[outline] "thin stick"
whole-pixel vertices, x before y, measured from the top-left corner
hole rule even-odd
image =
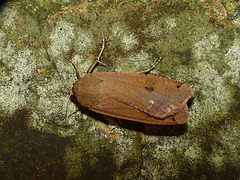
[[[96,61],[91,65],[87,71],[87,74],[91,73],[94,68],[95,68],[98,63],[105,66],[105,64],[100,61],[100,59],[102,55],[105,48],[105,38],[103,32],[102,30],[102,33],[103,41],[102,48],[97,59],[98,60],[94,60]]]

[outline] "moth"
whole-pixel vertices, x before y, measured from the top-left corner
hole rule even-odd
[[[98,72],[92,73],[92,70],[99,64],[103,64],[100,60],[101,57],[105,48],[105,39],[103,34],[103,43],[102,48],[97,59],[89,68],[86,75],[82,76],[81,77],[77,67],[72,60],[68,59],[72,64],[75,69],[78,80],[74,84],[69,87],[69,93],[74,96],[79,103],[90,110],[98,113],[122,119],[140,122],[148,124],[171,125],[183,124],[187,122],[188,118],[188,112],[187,101],[193,96],[194,92],[190,85],[173,80],[151,75],[129,73],[117,72]],[[160,59],[152,68],[142,72],[143,73],[148,73],[159,63]]]

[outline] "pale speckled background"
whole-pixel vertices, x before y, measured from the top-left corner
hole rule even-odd
[[[1,139],[0,160],[0,179],[135,179],[238,179],[240,175],[240,120],[240,108],[239,104],[240,96],[240,79],[239,75],[240,65],[240,40],[239,36],[240,18],[240,5],[238,1],[231,0],[213,1],[198,0],[186,1],[171,0],[159,1],[86,1],[30,0],[22,1],[14,0],[2,4],[0,15],[0,66],[1,70],[0,93],[0,113],[1,117],[0,132]],[[65,82],[63,76],[72,84],[76,81],[76,75],[71,65],[64,57],[70,58],[77,63],[82,76],[98,55],[102,45],[101,29],[108,40],[101,60],[108,66],[104,67],[99,66],[93,71],[121,71],[130,73],[146,69],[157,59],[162,56],[164,60],[150,73],[190,84],[195,91],[195,95],[189,102],[189,120],[187,124],[182,126],[161,126],[147,125],[121,120],[120,125],[112,118],[103,116],[84,109],[69,118],[65,117],[76,110],[76,105],[68,100],[68,86]]]

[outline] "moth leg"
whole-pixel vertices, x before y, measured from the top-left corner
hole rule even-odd
[[[80,108],[77,109],[77,110],[68,116],[68,119],[70,117],[82,109]]]
[[[160,62],[162,59],[162,57],[160,57],[155,63],[155,64],[148,69],[143,71],[135,72],[138,74],[146,74],[153,70]]]
[[[114,117],[110,117],[106,115],[103,116],[106,118],[104,118],[107,122],[108,124],[113,125],[120,128],[123,133],[124,131],[125,130],[121,127],[124,127],[122,122],[120,121],[122,120]]]
[[[92,71],[96,66],[98,64],[106,66],[105,64],[100,61],[100,59],[102,55],[105,48],[105,38],[103,32],[102,30],[102,32],[103,42],[101,51],[100,52],[98,57],[95,62],[91,65],[87,71],[87,74],[91,73]]]

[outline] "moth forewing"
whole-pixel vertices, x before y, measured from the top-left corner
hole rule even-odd
[[[89,68],[85,76],[81,77],[76,65],[69,59],[68,59],[75,68],[78,79],[70,89],[69,92],[73,94],[79,103],[83,106],[95,112],[119,118],[150,124],[155,124],[170,125],[183,124],[187,122],[188,116],[187,106],[186,103],[193,94],[193,91],[190,85],[173,80],[155,76],[139,74],[133,74],[113,72],[103,72],[91,73],[98,63],[102,64],[100,61],[101,56],[105,47],[105,39],[103,35],[103,45],[100,53],[97,59]],[[161,57],[156,64],[146,71],[142,71],[145,73],[151,71],[159,62]]]

